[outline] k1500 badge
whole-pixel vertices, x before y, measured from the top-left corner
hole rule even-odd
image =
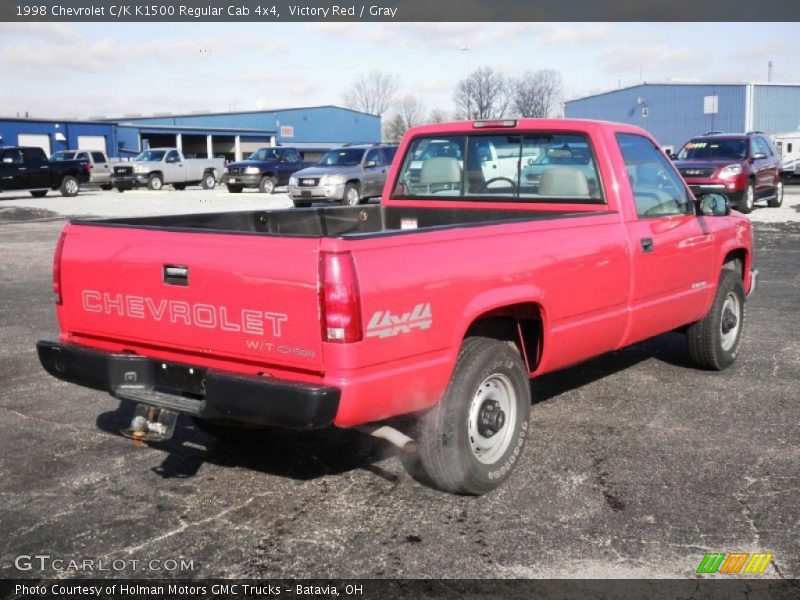
[[[374,313],[369,322],[366,334],[367,337],[378,337],[382,338],[395,336],[401,333],[411,333],[411,329],[428,329],[432,324],[432,313],[430,303],[422,303],[416,305],[411,312],[407,312],[401,315],[394,315],[389,311],[378,311]]]

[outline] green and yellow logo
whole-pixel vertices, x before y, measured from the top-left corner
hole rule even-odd
[[[774,555],[771,553],[721,553],[707,553],[702,560],[697,568],[696,573],[701,574],[711,574],[715,573],[730,574],[758,574],[763,573],[771,561]]]

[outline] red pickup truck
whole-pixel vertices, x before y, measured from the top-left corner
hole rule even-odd
[[[625,125],[577,120],[505,120],[441,124],[411,129],[404,138],[379,205],[96,220],[74,220],[64,228],[55,253],[54,288],[61,334],[58,342],[38,342],[40,362],[54,377],[100,390],[141,405],[129,435],[169,435],[176,412],[193,417],[200,428],[272,426],[294,428],[357,427],[409,449],[428,481],[448,492],[482,495],[505,481],[519,459],[529,429],[530,379],[671,330],[685,330],[690,355],[702,368],[723,369],[732,363],[740,350],[746,296],[755,288],[751,224],[731,211],[723,196],[711,194],[695,199],[667,157],[646,131]],[[449,149],[446,154],[424,152],[433,143]],[[416,426],[402,433],[397,429],[411,420]]]

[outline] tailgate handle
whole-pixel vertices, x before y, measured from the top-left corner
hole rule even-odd
[[[188,267],[173,265],[164,265],[163,270],[163,279],[165,284],[173,285],[188,286]]]

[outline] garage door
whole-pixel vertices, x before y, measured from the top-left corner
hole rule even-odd
[[[21,146],[37,147],[42,148],[48,157],[50,156],[51,152],[50,139],[49,135],[43,134],[24,134],[20,133],[18,136],[18,145]]]
[[[83,150],[92,150],[106,152],[107,150],[105,136],[78,136],[78,149]]]

